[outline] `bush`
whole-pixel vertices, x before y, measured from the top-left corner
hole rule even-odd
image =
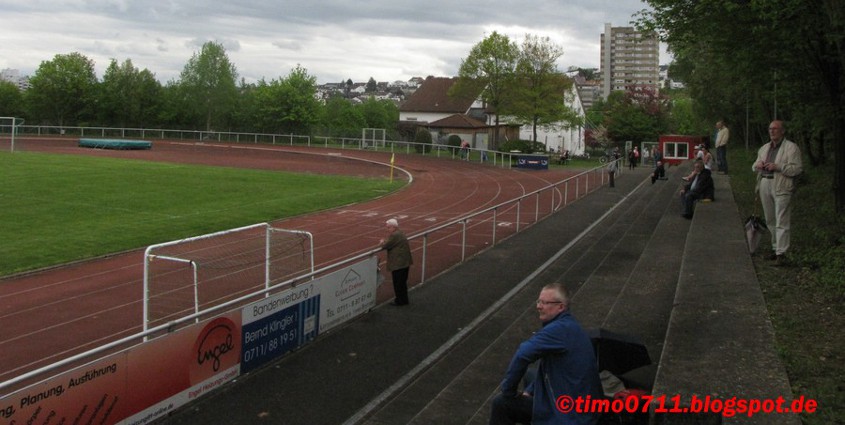
[[[456,135],[453,134],[448,137],[446,142],[447,146],[451,147],[450,151],[451,151],[452,156],[456,154],[461,145],[462,140],[460,136]]]
[[[500,152],[506,152],[517,151],[528,154],[535,153],[545,153],[545,147],[542,143],[525,140],[510,140],[500,144],[499,149]]]
[[[417,153],[427,153],[431,152],[432,146],[432,138],[431,134],[426,128],[421,128],[417,130],[414,141],[415,143],[415,149]]]

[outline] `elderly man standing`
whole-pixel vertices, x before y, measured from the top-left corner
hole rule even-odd
[[[784,138],[785,131],[783,121],[776,120],[771,122],[768,129],[770,142],[759,148],[757,158],[752,167],[758,174],[757,190],[761,200],[767,225],[772,235],[772,253],[770,259],[777,261],[778,266],[785,263],[785,255],[790,245],[790,230],[791,198],[795,188],[794,178],[802,173],[802,159],[799,147],[794,143]]]
[[[718,131],[715,144],[716,148],[716,160],[719,173],[728,174],[728,167],[726,159],[726,146],[729,140],[729,129],[725,126],[723,121],[720,120],[715,124]]]
[[[602,390],[594,350],[589,337],[569,312],[569,293],[563,284],[555,283],[544,286],[535,305],[543,327],[520,345],[511,361],[501,386],[502,392],[492,401],[490,425],[532,424],[538,425],[595,424],[597,419],[593,414],[560,409],[556,401],[561,397],[570,397],[573,402],[590,396],[595,399],[602,398]],[[539,359],[539,365],[536,378],[522,393],[518,393],[518,386],[529,365]]]
[[[407,283],[409,274],[409,268],[413,261],[411,251],[408,240],[404,234],[399,228],[397,219],[389,219],[385,223],[389,236],[385,239],[381,239],[379,243],[382,249],[387,251],[387,261],[386,263],[387,269],[391,271],[395,298],[392,305],[401,306],[409,304]]]

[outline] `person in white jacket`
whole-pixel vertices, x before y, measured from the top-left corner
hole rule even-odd
[[[771,140],[758,150],[757,158],[752,167],[753,171],[758,172],[758,181],[757,188],[763,208],[767,226],[770,231],[773,251],[770,258],[780,264],[785,263],[785,255],[790,245],[790,230],[791,198],[795,188],[794,178],[802,173],[802,157],[798,145],[786,139],[783,121],[776,120],[771,122],[768,129]]]
[[[726,156],[726,147],[729,140],[729,129],[725,126],[723,121],[720,120],[715,124],[718,131],[715,144],[716,150],[716,160],[719,173],[728,174],[728,166]]]

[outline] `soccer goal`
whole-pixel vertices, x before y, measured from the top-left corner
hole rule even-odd
[[[9,134],[10,136],[10,152],[15,152],[15,139],[17,131],[20,126],[24,124],[24,120],[20,118],[12,117],[0,117],[0,138],[5,139],[4,135]]]
[[[380,147],[384,147],[386,142],[386,130],[382,128],[363,128],[362,131],[362,142],[361,149],[367,149],[371,148],[376,149]]]
[[[143,300],[144,331],[205,310],[252,293],[258,293],[282,282],[314,272],[313,237],[309,232],[276,228],[265,222],[244,227],[148,246],[144,256],[144,296]]]

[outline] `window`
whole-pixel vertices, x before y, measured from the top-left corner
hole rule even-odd
[[[664,157],[668,159],[689,159],[689,144],[684,142],[666,142],[664,145]]]

